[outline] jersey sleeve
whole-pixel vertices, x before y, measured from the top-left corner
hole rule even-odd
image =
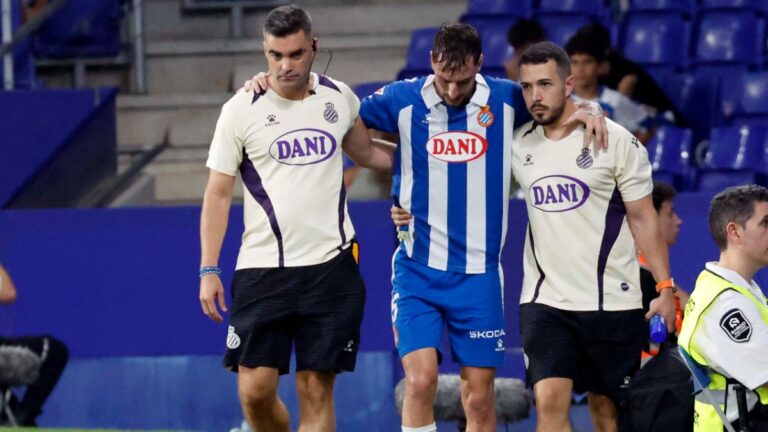
[[[236,130],[234,115],[231,104],[225,104],[218,119],[216,127],[209,151],[209,154],[206,166],[212,169],[227,175],[235,176],[242,160],[243,154],[243,142]]]
[[[517,82],[513,82],[512,89],[512,106],[514,110],[514,123],[513,128],[517,129],[532,120],[532,117],[527,108],[523,95],[521,86]]]
[[[634,201],[651,194],[653,190],[652,169],[645,147],[630,133],[620,128],[609,128],[609,151],[611,146],[615,146],[616,157],[615,166],[615,176],[618,188],[624,202]],[[611,139],[612,134],[617,139]]]
[[[397,116],[395,107],[395,103],[397,94],[397,84],[391,84],[381,88],[361,101],[360,108],[360,116],[363,122],[368,128],[390,133],[394,133],[398,132]]]
[[[350,122],[348,126],[347,130],[351,129],[354,125],[356,120],[359,115],[360,107],[360,100],[350,88],[346,84],[342,82],[336,81],[337,86],[339,87],[344,98],[349,108],[349,118]]]
[[[768,328],[755,304],[743,295],[733,290],[728,290],[719,295],[703,314],[699,325],[692,336],[692,341],[709,365],[720,371],[724,372],[749,388],[754,389],[768,382]],[[740,334],[731,330],[737,326],[729,327],[728,320],[740,320]],[[748,326],[751,333],[746,336],[744,325]]]

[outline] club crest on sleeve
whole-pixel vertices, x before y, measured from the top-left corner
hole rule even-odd
[[[750,322],[746,318],[740,309],[732,309],[725,313],[720,321],[720,326],[725,332],[734,342],[741,343],[749,341],[752,332],[752,328]]]
[[[323,115],[326,121],[330,123],[336,123],[338,120],[338,115],[337,111],[336,111],[333,103],[329,102],[328,101],[325,105],[326,107],[324,112]]]
[[[486,105],[486,106],[481,109],[477,116],[477,121],[480,126],[484,127],[488,127],[492,125],[494,121],[494,117],[491,111],[490,112],[490,107]]]

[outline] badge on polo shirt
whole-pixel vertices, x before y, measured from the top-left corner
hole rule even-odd
[[[750,338],[752,331],[751,325],[740,309],[732,309],[725,313],[720,321],[720,326],[725,332],[734,342],[741,343],[748,342]]]

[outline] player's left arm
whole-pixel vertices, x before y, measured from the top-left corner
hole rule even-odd
[[[395,149],[395,144],[379,139],[373,139],[369,131],[363,123],[359,116],[355,121],[353,126],[345,135],[342,142],[342,147],[345,152],[357,165],[373,169],[391,169],[393,164]]]
[[[628,223],[638,248],[642,251],[648,262],[649,267],[656,281],[668,280],[670,276],[668,253],[667,247],[659,227],[658,216],[653,206],[651,194],[640,199],[625,203]],[[664,317],[668,330],[674,331],[675,316],[674,295],[672,289],[663,289],[657,298],[652,301],[646,318],[658,314]]]

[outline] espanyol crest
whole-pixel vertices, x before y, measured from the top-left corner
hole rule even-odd
[[[330,123],[336,123],[338,120],[338,115],[337,111],[336,111],[333,103],[329,102],[328,101],[325,105],[326,107],[323,114],[324,118]]]
[[[435,158],[445,162],[454,163],[469,162],[479,158],[485,154],[487,150],[487,142],[485,138],[478,134],[466,131],[449,131],[437,134],[431,137],[426,144],[428,153]]]

